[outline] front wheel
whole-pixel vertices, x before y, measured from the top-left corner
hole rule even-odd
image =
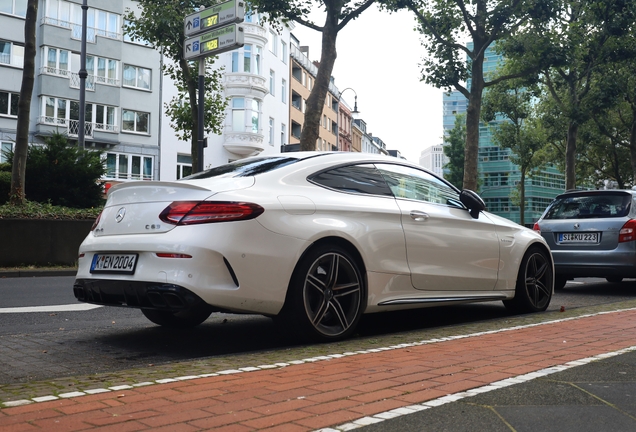
[[[287,302],[281,316],[283,322],[295,330],[300,330],[303,335],[322,341],[334,341],[344,339],[352,334],[362,315],[366,293],[365,281],[356,259],[345,249],[336,245],[322,245],[309,251],[298,264],[290,283]]]
[[[145,317],[155,324],[166,327],[177,328],[185,328],[194,327],[204,322],[211,314],[212,308],[205,304],[201,304],[188,309],[176,312],[151,309],[141,309],[141,310]]]
[[[518,313],[528,313],[545,311],[549,305],[552,295],[553,281],[554,277],[551,262],[548,253],[536,247],[528,250],[521,263],[518,275],[515,292],[515,297],[511,300],[504,301],[504,305],[513,312]]]

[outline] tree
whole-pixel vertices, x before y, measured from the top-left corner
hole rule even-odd
[[[424,35],[423,45],[429,54],[423,60],[423,81],[438,88],[455,89],[467,97],[465,162],[463,188],[476,190],[478,185],[478,172],[477,167],[479,136],[479,127],[482,99],[484,89],[504,80],[521,77],[535,70],[534,66],[509,76],[502,75],[488,81],[483,69],[485,51],[496,42],[511,35],[533,16],[544,16],[550,12],[548,6],[551,0],[514,0],[502,1],[480,0],[383,0],[384,5],[390,10],[409,9],[415,14],[418,24],[417,30]],[[469,44],[460,42],[467,36],[471,39]]]
[[[218,3],[214,0],[188,1],[174,0],[138,0],[140,13],[128,9],[124,17],[127,22],[123,30],[134,39],[143,40],[161,49],[164,56],[171,61],[164,64],[164,72],[175,81],[179,95],[166,104],[167,112],[170,116],[172,124],[181,133],[180,137],[191,140],[192,168],[195,173],[198,166],[198,92],[198,62],[187,61],[183,56],[184,28],[183,23],[186,15],[190,14],[199,6],[209,6]],[[206,61],[206,81],[205,122],[204,129],[206,133],[220,133],[227,105],[226,99],[220,94],[221,84],[221,72],[207,67],[214,59],[209,57]]]
[[[464,157],[465,159],[464,149],[466,141],[466,129],[465,114],[460,114],[455,117],[455,121],[454,128],[449,131],[449,135],[444,137],[444,144],[443,149],[444,153],[450,161],[443,167],[449,170],[449,174],[444,176],[447,180],[461,190],[463,186],[464,170]]]
[[[489,88],[488,92],[484,96],[482,117],[486,123],[493,122],[492,129],[493,142],[504,148],[511,149],[510,161],[519,167],[520,173],[520,180],[518,184],[520,215],[520,224],[525,225],[525,210],[526,206],[525,181],[530,173],[545,163],[545,158],[543,150],[546,145],[545,131],[533,112],[533,104],[534,94],[529,88],[521,87],[522,83],[515,80],[507,80]]]
[[[335,61],[337,56],[336,45],[338,33],[352,20],[356,18],[376,0],[316,0],[254,0],[250,2],[259,12],[266,13],[270,22],[274,23],[292,21],[322,33],[321,57],[314,85],[306,102],[305,120],[300,139],[300,151],[306,151],[315,150],[319,133],[320,121]],[[306,18],[311,11],[312,3],[317,3],[324,7],[326,14],[325,22],[322,26],[318,25]]]
[[[521,69],[530,65],[541,65],[541,74],[537,76],[544,85],[559,111],[559,115],[568,120],[564,134],[566,189],[574,189],[576,185],[577,136],[580,126],[590,119],[593,112],[607,108],[620,93],[620,89],[609,82],[600,78],[599,73],[602,66],[615,61],[628,53],[621,49],[619,40],[633,30],[635,7],[633,0],[608,0],[601,2],[593,0],[559,0],[554,3],[559,8],[550,21],[533,19],[528,26],[501,45],[502,51],[507,59]],[[603,86],[603,92],[593,92],[594,86]]]
[[[23,205],[26,199],[25,186],[26,166],[29,138],[30,107],[33,91],[35,72],[36,38],[38,0],[28,0],[25,21],[24,34],[25,38],[24,57],[22,80],[18,108],[18,116],[16,132],[15,156],[12,170],[10,194],[10,203],[14,205]]]

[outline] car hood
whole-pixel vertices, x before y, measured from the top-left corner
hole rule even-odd
[[[219,193],[248,188],[254,184],[254,177],[242,177],[240,178],[227,178],[195,180],[172,182],[150,181],[139,181],[120,184],[112,188],[109,192],[107,201],[93,232],[94,236],[144,234],[154,234],[167,232],[175,228],[175,225],[165,223],[159,217],[162,211],[171,203],[177,201],[204,201]]]

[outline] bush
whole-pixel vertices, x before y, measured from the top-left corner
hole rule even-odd
[[[71,145],[66,136],[60,133],[55,133],[45,139],[45,146],[29,146],[26,165],[25,186],[26,198],[32,201],[73,208],[84,208],[99,207],[103,205],[103,196],[102,186],[99,181],[106,171],[101,158],[102,151],[87,150]],[[12,160],[12,154],[8,157]]]
[[[11,172],[7,172],[0,169],[0,205],[1,205],[7,202],[9,198],[10,187],[11,183],[11,176],[12,176]]]

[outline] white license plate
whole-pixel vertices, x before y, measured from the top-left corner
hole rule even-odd
[[[138,254],[94,254],[90,270],[91,273],[101,273],[134,274],[138,258]]]
[[[558,233],[558,239],[559,243],[599,243],[599,235],[598,231],[593,233]]]

